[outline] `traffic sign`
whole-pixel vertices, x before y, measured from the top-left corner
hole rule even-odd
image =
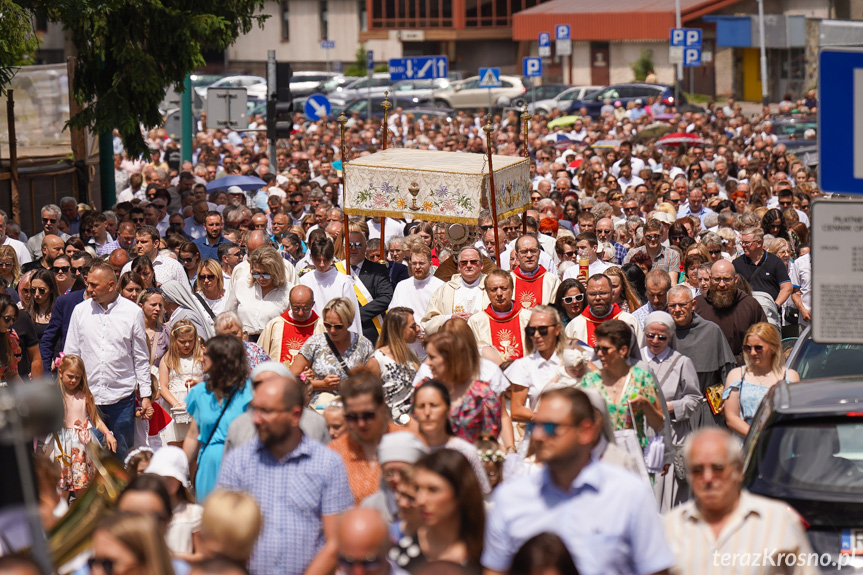
[[[321,119],[330,115],[331,111],[331,103],[325,95],[321,94],[313,94],[307,98],[304,107],[304,112],[311,120],[316,121]]]
[[[572,52],[572,48],[570,30],[570,26],[565,24],[560,24],[555,27],[556,49],[557,55],[562,56],[571,56]]]
[[[702,47],[702,29],[686,28],[672,28],[670,32],[670,43],[672,46],[695,47]]]
[[[542,67],[542,59],[538,57],[525,57],[523,60],[523,76],[530,77],[541,77],[543,72]]]
[[[247,108],[248,94],[245,87],[232,87],[230,88],[207,88],[207,126],[218,129],[227,128],[234,130],[240,130],[248,127]]]
[[[570,33],[570,26],[565,24],[560,24],[555,27],[555,40],[571,40]]]
[[[702,47],[702,30],[693,28],[671,28],[670,35],[669,62],[673,64],[682,64],[685,66],[700,66],[702,57],[701,53]]]
[[[479,79],[480,77],[479,86],[481,88],[496,88],[501,86],[500,79],[500,68],[479,68]]]
[[[367,60],[366,64],[368,70],[373,70],[374,68],[374,53],[372,50],[368,50],[366,53]]]
[[[546,32],[539,33],[538,44],[538,55],[541,57],[551,57],[550,34]]]
[[[427,79],[446,78],[448,75],[448,60],[447,56],[431,56],[429,57],[422,57],[391,59],[389,61],[389,72],[391,81],[395,81],[409,79]]]
[[[863,199],[843,200],[832,198],[830,200],[816,199],[811,205],[811,283],[812,340],[820,344],[838,343],[845,344],[863,344],[863,308],[859,304],[863,291]],[[827,110],[819,99],[819,109]],[[822,162],[828,155],[822,150]],[[828,90],[828,86],[823,86],[822,94]],[[840,130],[841,124],[836,126],[836,133]],[[819,73],[822,82],[825,77]],[[845,126],[849,119],[845,116]],[[847,91],[843,94],[848,97]]]
[[[859,48],[831,48],[821,50],[819,57],[819,82],[817,135],[820,163],[818,167],[819,187],[826,192],[849,194],[863,194],[863,135],[863,51]]]
[[[687,67],[694,67],[701,66],[701,52],[700,48],[683,48],[683,65]]]
[[[321,48],[324,49],[334,49],[335,47],[335,41],[326,40],[322,40],[324,41],[321,41]]]

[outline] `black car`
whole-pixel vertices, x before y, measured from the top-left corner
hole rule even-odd
[[[658,101],[666,100],[670,103],[674,103],[674,86],[648,83],[626,83],[611,85],[590,94],[581,100],[574,100],[569,109],[569,114],[577,114],[583,108],[587,108],[587,114],[592,117],[599,117],[606,98],[610,100],[612,104],[616,101],[620,101],[625,109],[629,102],[640,99],[646,106],[648,98],[653,97]],[[685,94],[680,90],[678,107],[687,103]]]
[[[824,558],[821,565],[822,572],[863,573],[863,378],[847,378],[812,380],[800,383],[779,383],[769,390],[756,413],[744,446],[743,486],[753,493],[787,502],[801,516],[814,551]]]
[[[775,115],[770,118],[773,128],[773,133],[777,135],[778,143],[784,144],[787,150],[794,150],[816,144],[816,139],[808,140],[805,139],[805,132],[810,129],[817,133],[817,118],[813,116],[787,115]]]

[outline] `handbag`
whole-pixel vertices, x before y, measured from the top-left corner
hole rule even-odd
[[[325,333],[325,338],[328,345],[333,354],[337,360],[340,364],[344,372],[346,377],[350,377],[351,373],[350,369],[347,365],[345,361],[330,338],[328,334]]]

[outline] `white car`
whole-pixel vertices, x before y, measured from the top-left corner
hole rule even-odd
[[[567,113],[573,100],[580,100],[589,94],[601,89],[604,86],[576,86],[565,91],[554,98],[539,101],[527,105],[529,113],[537,113],[541,115],[551,115],[556,109],[563,113]]]
[[[208,86],[195,88],[196,93],[206,102],[207,90],[211,88],[245,87],[247,91],[249,99],[267,100],[267,82],[265,78],[257,76],[242,75],[225,77]]]
[[[332,99],[347,101],[370,97],[383,96],[385,91],[391,91],[391,81],[388,73],[375,73],[370,76],[357,77],[354,81],[338,88],[329,94]]]
[[[452,83],[449,87],[435,91],[433,95],[435,106],[449,108],[488,108],[490,100],[494,105],[501,105],[497,100],[503,96],[508,101],[526,92],[527,88],[520,77],[500,75],[500,88],[483,88],[479,86],[480,80],[479,76],[470,77],[464,80]],[[488,93],[491,92],[491,101]]]

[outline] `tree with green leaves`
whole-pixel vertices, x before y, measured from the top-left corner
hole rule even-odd
[[[6,88],[11,81],[19,66],[26,63],[26,58],[38,48],[38,39],[35,32],[32,28],[28,12],[22,7],[11,0],[0,0],[0,95],[5,95]]]
[[[70,125],[101,133],[117,129],[130,156],[138,157],[149,152],[140,130],[159,127],[164,122],[158,108],[170,86],[181,93],[186,75],[206,64],[201,53],[205,50],[225,50],[237,37],[250,31],[255,24],[261,27],[267,16],[259,14],[266,0],[1,0],[0,6],[42,14],[52,21],[61,23],[68,31],[78,52],[72,95],[84,110],[70,119]],[[0,56],[3,52],[5,9],[0,11]],[[28,17],[25,34],[33,34]],[[16,28],[24,28],[23,22],[19,22]],[[0,75],[0,88],[4,79]]]

